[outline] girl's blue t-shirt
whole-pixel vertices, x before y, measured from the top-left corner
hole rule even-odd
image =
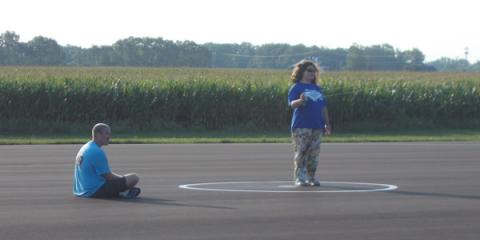
[[[297,108],[293,109],[293,112],[291,124],[291,129],[300,128],[323,129],[325,124],[324,121],[322,110],[326,105],[326,99],[320,87],[313,83],[301,83],[299,82],[292,85],[289,90],[288,97],[288,105],[291,106],[291,102],[300,98],[301,93],[305,93],[304,94],[307,100],[305,104]]]

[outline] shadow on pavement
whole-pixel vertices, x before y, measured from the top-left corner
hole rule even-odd
[[[188,204],[178,203],[177,204],[175,200],[161,199],[162,198],[147,197],[141,196],[141,197],[133,199],[118,198],[108,199],[100,199],[106,201],[111,201],[127,203],[144,204],[155,205],[170,206],[191,207],[209,208],[216,209],[234,210],[236,208],[217,206],[198,204]]]
[[[432,197],[452,198],[463,199],[476,200],[480,200],[480,196],[476,195],[464,195],[460,194],[442,193],[436,193],[422,192],[402,191],[395,190],[393,191],[389,191],[384,193],[392,194],[396,194],[413,196]]]

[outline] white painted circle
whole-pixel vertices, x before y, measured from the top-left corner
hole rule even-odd
[[[298,187],[294,185],[292,181],[238,181],[236,182],[216,182],[198,183],[179,185],[179,188],[191,190],[210,191],[233,192],[260,192],[271,193],[294,192],[308,192],[339,193],[348,193],[371,192],[391,191],[399,188],[395,185],[374,183],[352,182],[321,181],[321,186],[317,187]]]

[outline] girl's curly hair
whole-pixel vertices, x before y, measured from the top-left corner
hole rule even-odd
[[[299,62],[295,64],[295,66],[292,72],[291,79],[291,83],[296,83],[302,79],[303,77],[304,72],[306,71],[307,67],[311,66],[315,68],[316,72],[315,73],[315,77],[313,81],[316,85],[319,79],[319,72],[320,68],[316,62],[309,60],[303,60]]]

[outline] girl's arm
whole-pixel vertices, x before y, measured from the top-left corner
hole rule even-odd
[[[324,121],[325,125],[324,130],[325,135],[331,135],[331,128],[329,120],[328,111],[327,107],[324,107],[322,110],[322,116],[324,117]]]
[[[296,100],[293,100],[291,103],[291,107],[293,108],[297,108],[303,105],[305,101],[305,97],[303,93],[300,96],[300,98]]]

